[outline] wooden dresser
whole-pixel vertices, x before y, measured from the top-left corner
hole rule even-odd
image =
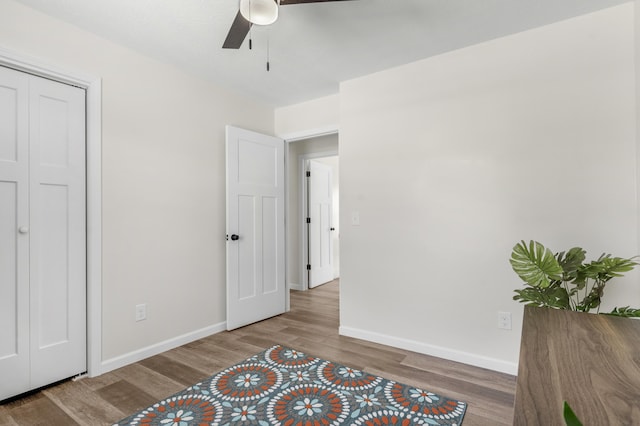
[[[640,320],[526,306],[524,316],[517,382],[514,419],[514,425],[564,425],[563,414],[563,401],[567,401],[585,426],[640,425]]]

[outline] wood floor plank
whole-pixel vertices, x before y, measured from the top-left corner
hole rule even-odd
[[[277,344],[293,345],[298,338],[286,338],[287,342],[283,342],[282,339],[277,338],[272,335],[262,336],[264,335],[247,335],[240,338],[241,341],[259,346],[263,348],[268,348]]]
[[[161,354],[140,361],[140,364],[152,370],[156,371],[177,382],[182,384],[186,387],[196,383],[207,377],[207,372],[202,369],[193,367],[177,361],[173,360],[165,355]]]
[[[203,346],[213,351],[216,349],[227,353],[235,359],[237,358],[244,359],[251,355],[256,353],[263,349],[262,346],[258,346],[241,341],[242,334],[235,331],[231,333],[227,332],[214,335],[201,339]]]
[[[224,340],[217,339],[216,335],[205,338],[200,346],[192,350],[200,356],[210,358],[210,362],[215,362],[219,366],[211,370],[211,374],[216,373],[253,355],[263,350],[264,346],[259,346],[244,342],[240,340],[243,336],[239,334],[228,334]]]
[[[198,365],[200,370],[209,375],[224,368],[229,365],[223,360],[211,354],[205,345],[200,345],[200,346],[187,349],[182,347],[176,348],[170,351],[163,353],[163,355],[175,361],[188,365]]]
[[[93,390],[96,390],[114,383],[120,380],[121,378],[114,374],[104,374],[99,376],[91,378],[87,377],[83,378],[82,381],[83,385]]]
[[[328,316],[317,315],[311,320],[304,312],[298,313],[292,313],[294,312],[285,314],[284,315],[286,319],[297,321],[300,323],[304,323],[310,325],[320,325],[329,328],[338,327],[339,325],[337,318],[332,318]]]
[[[139,363],[136,363],[119,369],[112,374],[144,391],[153,397],[158,400],[178,392],[185,387],[182,383],[175,381],[168,377]]]
[[[372,357],[377,360],[396,363],[402,363],[407,356],[407,351],[398,352],[400,351],[389,350],[388,346],[379,345],[375,346],[363,346],[361,342],[355,339],[340,337],[342,336],[327,336],[322,341],[323,344],[339,349],[345,350],[351,353],[358,353],[368,357]]]
[[[463,426],[498,426],[511,424],[515,391],[515,377],[379,344],[339,335],[339,283],[335,281],[305,292],[291,291],[291,312],[230,332],[224,331],[97,377],[62,383],[27,397],[0,406],[0,426],[65,425],[108,425],[198,382],[275,344],[287,345],[313,355],[469,403]]]
[[[10,414],[8,409],[3,405],[0,405],[0,426],[19,426],[18,424],[13,418]]]
[[[45,426],[72,426],[80,424],[69,416],[58,406],[41,392],[26,398],[22,403],[17,403],[9,407],[9,412],[11,416],[18,425]]]
[[[426,370],[450,377],[470,382],[483,383],[491,382],[493,388],[507,393],[514,394],[516,387],[516,380],[515,376],[504,374],[489,370],[475,367],[456,362],[430,356],[410,352],[400,364],[422,370]]]
[[[121,418],[125,416],[125,413],[106,401],[103,397],[96,393],[82,381],[76,382],[68,381],[59,385],[43,390],[43,394],[46,396],[79,424],[84,425],[100,424],[106,418]]]
[[[332,334],[325,337],[330,341],[336,341],[340,343],[352,344],[356,347],[360,348],[360,350],[372,350],[376,353],[383,352],[381,353],[398,354],[398,359],[402,358],[406,358],[408,351],[403,349],[392,347],[384,345],[374,342],[366,341],[346,336],[336,335]]]
[[[125,380],[120,380],[97,391],[97,394],[124,413],[132,413],[145,408],[158,401],[158,399],[136,386]],[[120,419],[113,419],[114,422]]]

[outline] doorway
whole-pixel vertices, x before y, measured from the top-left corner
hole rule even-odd
[[[288,141],[287,152],[288,209],[287,214],[287,275],[289,288],[295,290],[307,290],[309,286],[309,248],[308,227],[306,220],[308,216],[307,205],[308,194],[306,173],[309,159],[328,164],[333,170],[333,207],[331,213],[331,227],[336,229],[331,232],[332,256],[333,264],[328,283],[339,276],[339,225],[338,221],[339,199],[339,176],[338,133],[327,134],[294,141]]]
[[[306,173],[303,177],[306,181],[303,185],[303,223],[307,229],[303,233],[303,250],[306,255],[306,278],[307,288],[313,288],[331,281],[339,277],[339,185],[339,160],[338,156],[331,156],[305,160],[305,167]]]

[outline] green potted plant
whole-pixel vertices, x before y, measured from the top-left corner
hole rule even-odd
[[[554,254],[540,243],[535,241],[526,242],[522,241],[513,248],[510,260],[513,269],[524,282],[525,288],[515,290],[516,294],[512,299],[528,305],[585,312],[594,310],[598,313],[606,284],[613,278],[618,277],[631,270],[639,263],[633,258],[622,258],[604,254],[596,260],[586,262],[586,251],[578,246],[567,251]],[[640,309],[626,307],[614,308],[610,315],[629,317],[640,317]]]

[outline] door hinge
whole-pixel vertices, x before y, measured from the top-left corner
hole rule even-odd
[[[307,264],[307,270],[311,270],[311,265],[309,264]]]
[[[310,177],[311,176],[311,172],[309,171],[307,171],[306,174],[307,177]]]
[[[309,217],[306,218],[306,223],[309,224],[311,223],[311,218]]]

